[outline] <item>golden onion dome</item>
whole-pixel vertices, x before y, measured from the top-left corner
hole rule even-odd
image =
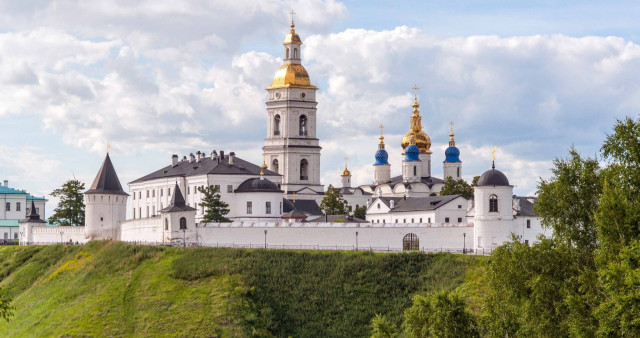
[[[419,105],[416,98],[413,104],[413,113],[411,118],[411,122],[410,131],[402,138],[401,145],[404,150],[410,143],[412,135],[415,140],[416,145],[420,149],[420,153],[427,154],[433,153],[430,151],[431,143],[430,137],[422,130],[421,117],[418,109]]]
[[[351,176],[351,174],[349,170],[345,167],[345,168],[342,173],[342,176]]]
[[[300,64],[289,63],[282,65],[275,75],[271,86],[266,89],[288,87],[292,87],[305,88],[316,89],[316,87],[310,84],[309,76],[305,68]]]
[[[289,34],[287,34],[283,43],[284,44],[296,44],[300,45],[303,43],[302,42],[298,34],[295,32],[293,22],[291,28],[291,29]]]

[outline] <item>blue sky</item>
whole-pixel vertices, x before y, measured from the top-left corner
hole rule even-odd
[[[196,151],[227,150],[255,163],[261,163],[260,149],[266,130],[265,89],[281,62],[281,42],[288,29],[288,11],[296,9],[296,27],[303,40],[303,60],[313,83],[319,86],[318,132],[322,147],[322,183],[338,184],[344,156],[348,157],[355,184],[370,183],[379,124],[383,123],[394,175],[400,172],[400,139],[408,129],[414,83],[418,85],[424,129],[432,138],[434,176],[440,176],[449,123],[453,119],[465,178],[481,174],[490,164],[490,149],[499,146],[497,166],[507,173],[519,194],[533,194],[539,177],[548,177],[552,159],[565,155],[572,144],[585,154],[595,154],[617,117],[637,116],[640,106],[640,22],[640,3],[629,1],[583,2],[573,1],[292,1],[145,1],[57,2],[43,0],[27,2],[0,1],[0,135],[0,179],[9,179],[11,186],[45,196],[73,175],[90,185],[110,141],[112,158],[123,184],[168,164],[171,154],[187,155]],[[56,202],[52,199],[47,208],[49,215]]]

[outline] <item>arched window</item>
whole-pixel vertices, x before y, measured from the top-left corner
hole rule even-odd
[[[496,195],[491,195],[489,198],[489,212],[498,212],[498,199]]]
[[[305,115],[301,115],[299,119],[299,135],[303,136],[306,135],[307,135],[307,118]]]
[[[293,58],[296,59],[298,58],[298,53],[297,48],[294,48]]]
[[[276,135],[280,135],[280,128],[281,120],[280,115],[275,115],[274,120],[274,130],[273,134]]]
[[[168,218],[165,218],[165,223],[164,221],[165,229],[166,230],[168,230],[169,229],[168,224]]]
[[[289,48],[285,48],[285,58],[288,59],[289,57]]]
[[[185,217],[181,217],[179,222],[180,224],[180,229],[182,230],[187,229],[187,224],[186,219]]]
[[[272,171],[276,172],[277,174],[279,171],[279,166],[278,159],[274,159],[272,162]]]
[[[300,179],[303,180],[308,180],[308,162],[306,159],[302,159],[300,163]]]
[[[419,239],[417,235],[413,233],[408,233],[410,234],[405,235],[403,239],[403,251],[415,250],[419,250]]]
[[[414,166],[413,169],[413,175],[416,176],[417,176],[417,166]]]
[[[457,177],[460,178],[460,167],[457,167]]]

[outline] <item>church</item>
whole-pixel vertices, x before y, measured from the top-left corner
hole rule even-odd
[[[184,245],[351,250],[366,249],[375,251],[438,250],[460,251],[470,249],[486,253],[515,235],[525,242],[534,242],[539,234],[550,235],[533,211],[534,197],[516,197],[507,177],[493,165],[479,177],[472,200],[459,195],[439,196],[446,178],[462,179],[462,163],[455,143],[452,125],[443,163],[444,178],[432,177],[431,139],[423,129],[417,93],[414,98],[409,130],[402,140],[402,175],[392,177],[382,129],[373,159],[374,173],[370,185],[351,186],[351,174],[346,165],[341,175],[340,193],[352,207],[367,205],[366,222],[333,222],[327,217],[322,217],[319,205],[326,190],[320,179],[321,146],[317,129],[317,91],[301,61],[303,43],[292,20],[290,29],[283,42],[283,63],[267,87],[266,124],[262,165],[251,163],[229,150],[197,151],[181,158],[174,153],[166,165],[129,183],[129,192],[124,191],[108,152],[89,190],[85,192],[86,210],[84,227],[46,227],[33,207],[26,219],[20,222],[21,243],[83,242],[100,239],[175,245]],[[205,211],[201,204],[203,195],[198,188],[214,185],[229,208],[229,223],[202,223]]]

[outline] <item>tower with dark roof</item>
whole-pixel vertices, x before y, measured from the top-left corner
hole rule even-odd
[[[40,218],[40,216],[37,212],[34,201],[32,199],[31,203],[30,212],[25,219],[19,221],[19,229],[20,233],[19,244],[24,245],[33,242],[32,229],[35,226],[43,226],[46,222]]]
[[[474,244],[475,248],[492,249],[510,239],[511,232],[515,232],[513,212],[513,186],[509,182],[505,174],[495,168],[495,161],[490,169],[484,172],[480,177],[474,190]]]
[[[120,222],[125,221],[126,217],[126,206],[128,194],[123,190],[115,170],[108,152],[89,190],[85,191],[85,236],[89,239],[98,239],[115,240],[119,239]]]
[[[460,150],[456,146],[454,138],[453,126],[453,122],[450,122],[451,129],[450,132],[449,147],[445,151],[445,160],[443,163],[443,167],[444,177],[445,181],[449,176],[455,180],[461,179],[461,168],[462,164],[460,158]]]
[[[187,245],[187,243],[196,243],[197,237],[195,218],[197,209],[187,205],[183,195],[177,183],[176,183],[173,189],[172,197],[169,206],[159,211],[162,222],[162,228],[163,242],[172,243],[175,245]]]

